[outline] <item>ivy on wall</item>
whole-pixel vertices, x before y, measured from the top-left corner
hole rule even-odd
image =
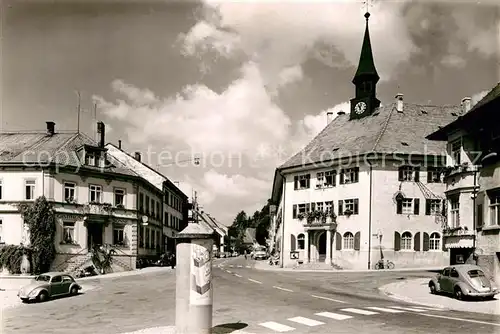
[[[25,204],[25,203],[19,205],[19,209],[23,218],[29,229],[30,237],[30,242],[32,269],[33,273],[38,274],[49,271],[50,267],[56,256],[55,244],[56,228],[56,221],[54,212],[51,205],[43,195],[36,199],[34,203]]]
[[[29,256],[30,252],[26,247],[19,245],[6,245],[0,249],[0,266],[7,269],[10,273],[15,274],[21,274],[21,264],[22,258],[25,254]]]

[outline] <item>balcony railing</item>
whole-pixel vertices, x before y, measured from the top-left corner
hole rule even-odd
[[[470,230],[465,226],[459,226],[461,227],[457,227],[453,228],[447,227],[443,229],[443,236],[465,236],[474,235],[474,232]]]

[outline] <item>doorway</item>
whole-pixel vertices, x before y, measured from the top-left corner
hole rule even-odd
[[[103,244],[103,225],[101,224],[93,223],[89,223],[87,226],[87,248],[91,250],[94,246],[98,246]]]
[[[318,250],[319,260],[320,262],[324,262],[326,257],[326,243],[327,245],[326,236],[326,232],[322,232],[319,237],[318,242]]]

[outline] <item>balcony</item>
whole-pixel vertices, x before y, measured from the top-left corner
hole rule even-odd
[[[446,248],[474,248],[474,241],[475,235],[474,231],[469,230],[465,225],[464,227],[448,228],[443,229],[443,234],[444,244]]]
[[[461,227],[457,227],[453,228],[447,227],[443,229],[443,235],[444,237],[457,236],[467,236],[474,235],[474,232],[468,229],[467,226],[459,226]]]
[[[306,230],[314,230],[318,229],[325,230],[323,229],[335,230],[337,227],[336,219],[337,217],[334,212],[330,211],[323,211],[317,210],[298,214],[298,219],[303,222],[303,225]]]
[[[447,167],[444,172],[444,178],[446,185],[446,191],[448,192],[459,189],[468,188],[474,188],[474,174],[477,170],[477,166],[463,164],[461,165]]]

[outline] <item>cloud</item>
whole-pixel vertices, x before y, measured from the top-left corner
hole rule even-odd
[[[199,56],[207,52],[214,52],[218,55],[226,58],[244,56],[256,62],[263,75],[263,79],[267,86],[275,87],[281,71],[285,68],[298,66],[311,56],[332,67],[344,67],[348,64],[354,66],[358,61],[364,27],[363,8],[358,1],[348,1],[300,3],[276,2],[265,3],[256,1],[250,2],[237,2],[203,1],[204,5],[203,17],[184,37],[184,54]],[[404,18],[399,14],[404,5],[397,2],[380,3],[371,8],[372,15],[370,29],[377,66],[383,80],[388,78],[400,63],[409,59],[414,47],[405,29],[400,29],[404,24]],[[387,40],[387,31],[391,31],[391,38]]]

